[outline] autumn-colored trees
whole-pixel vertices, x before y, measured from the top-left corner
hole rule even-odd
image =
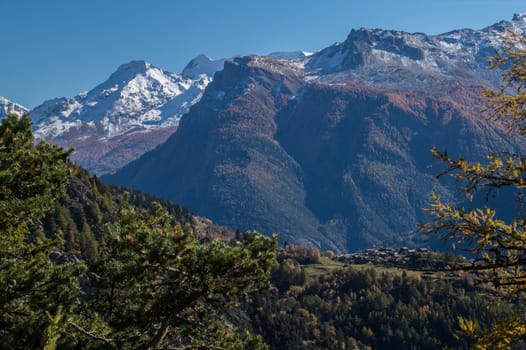
[[[514,197],[515,215],[511,220],[504,220],[512,213],[500,213],[487,205],[480,208],[461,208],[451,204],[442,202],[439,196],[433,195],[434,202],[429,211],[434,218],[422,227],[424,231],[469,248],[476,258],[475,263],[466,269],[477,270],[480,282],[489,282],[511,296],[523,295],[526,290],[526,216],[524,210],[524,196],[526,192],[526,156],[519,154],[489,154],[487,163],[473,162],[460,158],[456,159],[434,148],[433,154],[446,168],[440,175],[448,174],[463,182],[462,190],[470,200],[479,195],[497,195],[506,191]],[[526,134],[526,36],[510,33],[504,39],[507,44],[507,49],[491,58],[491,68],[499,67],[503,69],[502,85],[496,91],[486,87],[483,93],[488,102],[486,112],[490,119],[508,124],[511,132]],[[481,331],[479,323],[474,320],[461,320],[460,324],[463,330],[480,341],[474,346],[479,349],[508,349],[515,342],[526,337],[526,321],[521,314],[496,325],[486,332]]]

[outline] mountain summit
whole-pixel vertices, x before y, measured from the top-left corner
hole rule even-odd
[[[213,60],[209,57],[203,54],[201,54],[191,60],[183,70],[181,74],[184,77],[192,79],[196,79],[203,74],[208,76],[213,77],[216,72],[222,70],[226,59]]]
[[[193,78],[168,72],[143,61],[132,61],[119,67],[107,80],[88,92],[80,94],[72,98],[59,98],[47,101],[32,110],[30,114],[34,122],[35,137],[76,149],[72,159],[90,170],[100,174],[112,172],[164,141],[176,128],[182,115],[188,112],[189,108],[201,98],[202,93],[211,80],[214,72],[213,67],[207,67]]]
[[[447,185],[438,182],[428,167],[433,161],[430,151],[433,145],[445,148],[449,154],[475,159],[495,151],[525,152],[525,143],[506,134],[505,130],[481,117],[480,81],[496,86],[501,72],[488,70],[487,57],[502,49],[501,35],[508,29],[526,30],[524,17],[518,15],[511,21],[504,21],[478,31],[465,29],[434,36],[417,33],[365,29],[353,30],[344,42],[331,46],[312,55],[276,54],[272,57],[253,56],[239,57],[227,63],[207,87],[202,97],[181,120],[178,130],[166,142],[106,179],[114,183],[136,188],[168,198],[233,229],[256,229],[268,234],[279,232],[283,241],[304,243],[340,251],[348,251],[386,242],[407,245],[414,239],[413,230],[427,218],[421,208],[429,206],[431,190],[450,200],[461,200]]]
[[[73,133],[82,133],[82,129],[91,129],[97,132],[93,137],[104,138],[110,138],[118,135],[140,131],[147,129],[176,126],[180,118],[200,96],[205,87],[210,81],[210,77],[204,75],[195,80],[183,77],[160,69],[144,61],[133,61],[119,67],[107,80],[90,91],[70,99],[62,98],[47,101],[30,112],[36,126],[36,136],[45,139],[50,140]]]
[[[511,21],[503,21],[480,30],[462,29],[438,35],[428,35],[421,33],[408,33],[400,31],[362,28],[357,30],[352,30],[344,42],[335,44],[307,58],[304,64],[312,73],[313,79],[317,78],[330,83],[358,80],[374,87],[402,88],[426,90],[437,89],[433,85],[440,81],[464,82],[478,84],[482,81],[494,84],[500,79],[498,72],[488,70],[488,57],[502,49],[502,36],[509,30],[520,33],[526,32],[526,14],[516,14]]]

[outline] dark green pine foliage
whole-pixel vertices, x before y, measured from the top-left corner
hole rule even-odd
[[[99,256],[99,246],[97,241],[90,227],[86,221],[82,221],[82,229],[79,236],[80,240],[80,250],[83,254],[86,260],[91,263],[96,261]]]
[[[65,194],[55,205],[54,210],[46,215],[43,220],[43,226],[39,228],[41,234],[45,234],[51,237],[60,237],[62,241],[62,249],[66,252],[74,254],[83,259],[94,262],[98,256],[100,248],[105,246],[105,224],[115,222],[121,206],[130,204],[145,209],[152,209],[154,202],[162,203],[172,217],[172,223],[179,223],[185,227],[193,227],[193,216],[186,208],[137,191],[128,190],[115,186],[110,186],[104,183],[97,177],[89,173],[85,170],[75,165],[70,165],[70,175]]]
[[[56,252],[57,241],[39,234],[42,216],[52,208],[55,202],[65,191],[67,178],[69,174],[68,161],[69,152],[65,152],[59,147],[43,143],[33,144],[30,119],[26,116],[21,118],[9,114],[0,125],[0,225],[0,313],[0,347],[8,349],[15,348],[36,348],[47,343],[48,327],[50,320],[62,310],[69,311],[75,303],[79,290],[77,278],[84,270],[84,264],[60,259],[60,254],[55,254],[56,263],[50,259],[50,254]]]
[[[278,241],[255,233],[248,233],[245,240],[238,245],[232,246],[217,240],[203,244],[189,231],[171,224],[172,218],[162,206],[157,203],[152,212],[128,206],[121,207],[117,222],[107,225],[108,233],[106,247],[102,250],[96,263],[90,265],[87,287],[89,291],[78,318],[71,322],[77,330],[89,330],[79,333],[84,337],[67,340],[71,343],[78,341],[78,346],[83,348],[103,346],[112,349],[155,349],[173,346],[199,348],[213,347],[233,349],[264,348],[260,339],[238,330],[236,326],[237,303],[244,294],[264,286],[275,263],[275,248]]]

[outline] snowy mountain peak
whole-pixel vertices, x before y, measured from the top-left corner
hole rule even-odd
[[[365,29],[352,30],[344,42],[333,45],[307,58],[305,66],[312,71],[311,78],[330,83],[340,83],[344,81],[353,80],[377,87],[416,88],[427,90],[439,79],[478,85],[481,81],[493,86],[499,81],[499,73],[494,70],[488,70],[488,57],[503,49],[502,36],[509,30],[519,33],[526,32],[526,14],[516,14],[511,21],[503,21],[480,30],[466,29],[457,30],[438,35],[428,35],[421,33],[411,33],[393,30]]]
[[[485,28],[481,31],[490,35],[496,35],[499,37],[509,31],[517,32],[518,33],[526,31],[526,13],[515,13],[511,21],[501,21],[495,24]]]
[[[19,104],[15,103],[12,101],[4,97],[0,96],[0,119],[11,113],[16,114],[20,116],[28,113],[28,109]]]
[[[225,59],[214,60],[204,54],[200,54],[189,62],[183,70],[181,74],[184,78],[195,79],[199,78],[199,76],[204,75],[211,77],[213,77],[216,72],[222,70],[224,65]]]
[[[128,63],[120,65],[116,71],[110,76],[108,80],[113,81],[125,80],[126,81],[133,79],[136,75],[145,74],[151,67],[155,68],[149,62],[137,60],[138,61],[132,61]]]
[[[132,61],[119,67],[107,80],[86,93],[79,94],[73,98],[62,98],[46,101],[31,112],[31,116],[36,124],[35,136],[45,139],[80,137],[80,135],[95,135],[99,138],[106,138],[129,133],[151,129],[176,126],[181,116],[187,112],[190,107],[200,99],[202,92],[211,79],[205,76],[192,79],[157,68],[145,61]]]
[[[185,68],[190,68],[196,65],[209,63],[213,61],[210,57],[205,54],[199,54],[199,55],[195,57],[189,62]]]

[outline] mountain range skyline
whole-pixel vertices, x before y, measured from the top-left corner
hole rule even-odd
[[[226,59],[214,60],[201,54],[191,60],[180,73],[173,73],[157,67],[147,61],[133,61],[122,64],[105,80],[90,90],[71,97],[58,97],[45,101],[31,111],[36,138],[56,143],[67,148],[76,148],[72,158],[82,166],[99,175],[111,173],[160,144],[176,129],[180,119],[197,102],[217,71],[222,70]],[[504,20],[485,26],[483,30],[460,29],[437,35],[378,29],[352,29],[345,42],[338,42],[314,53],[301,51],[284,51],[256,57],[275,59],[284,63],[291,69],[300,71],[306,81],[327,84],[339,84],[354,81],[376,88],[402,89],[453,94],[460,88],[458,84],[467,84],[476,89],[480,82],[494,86],[499,79],[499,72],[487,70],[487,56],[493,55],[500,47],[500,38],[507,29],[524,33],[526,26],[526,14],[515,14],[511,20]],[[12,101],[2,98],[0,116],[11,109],[19,114],[30,110]]]
[[[4,56],[0,68],[0,95],[32,109],[42,101],[60,96],[74,96],[91,88],[108,76],[118,65],[135,60],[145,60],[171,72],[180,72],[191,58],[203,53],[215,59],[251,54],[266,55],[272,52],[301,50],[314,52],[331,45],[336,40],[342,41],[352,28],[377,28],[437,34],[460,28],[480,29],[489,23],[511,18],[514,13],[526,12],[526,5],[517,1],[447,1],[425,4],[412,0],[395,2],[378,1],[374,4],[334,1],[329,4],[310,1],[300,3],[271,1],[260,4],[232,1],[219,4],[207,1],[203,3],[159,1],[152,5],[137,1],[91,2],[89,6],[59,0],[49,3],[1,2],[0,12],[5,14],[3,44],[9,54]]]
[[[461,205],[465,201],[449,182],[439,182],[434,176],[437,170],[427,167],[434,162],[430,152],[434,145],[448,150],[448,154],[483,161],[483,155],[495,152],[524,153],[524,140],[506,133],[504,125],[490,122],[482,116],[481,81],[492,87],[498,86],[502,71],[488,69],[488,56],[504,50],[503,36],[507,30],[526,33],[526,15],[516,14],[510,21],[499,21],[480,30],[461,29],[438,35],[375,29],[352,30],[344,42],[332,45],[311,55],[289,55],[285,59],[268,56],[243,56],[226,62],[223,70],[217,72],[200,99],[181,119],[177,130],[166,141],[113,174],[102,177],[103,181],[140,190],[174,201],[219,224],[242,231],[252,229],[268,234],[278,232],[283,241],[311,245],[336,251],[351,251],[377,244],[422,244],[420,235],[414,233],[419,224],[426,221],[426,213],[422,209],[430,206],[430,191]],[[494,198],[504,213],[514,212],[507,198]]]
[[[526,33],[526,14],[515,14],[512,19],[489,24],[481,30],[460,29],[437,35],[378,29],[352,29],[347,38],[314,53],[300,51],[278,52],[266,56],[246,55],[223,61],[214,61],[202,55],[195,57],[180,74],[171,73],[144,61],[133,61],[122,65],[104,81],[87,92],[71,97],[48,100],[30,112],[37,137],[75,150],[71,159],[112,183],[141,190],[183,205],[193,212],[232,229],[255,229],[266,234],[279,232],[283,240],[341,251],[350,251],[376,244],[399,241],[420,245],[413,229],[426,218],[421,209],[428,206],[430,189],[451,200],[457,197],[450,187],[437,182],[428,166],[432,159],[429,151],[434,144],[446,147],[449,153],[477,159],[494,151],[524,152],[524,141],[508,136],[502,126],[491,124],[480,116],[480,82],[497,87],[501,71],[488,69],[487,57],[504,49],[502,35],[508,30]],[[1,110],[19,106],[7,101]]]

